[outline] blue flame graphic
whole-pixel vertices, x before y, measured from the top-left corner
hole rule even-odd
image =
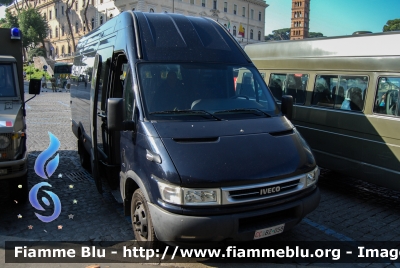
[[[52,198],[54,205],[54,211],[52,215],[50,216],[43,216],[37,213],[34,214],[43,222],[47,223],[57,219],[61,212],[61,204],[60,200],[57,195],[50,191],[43,190]],[[37,198],[37,194],[41,186],[47,186],[52,187],[49,183],[45,182],[41,182],[32,187],[32,188],[29,193],[29,200],[32,206],[38,210],[44,211],[45,209],[40,205],[38,200]],[[49,200],[45,197],[42,197],[42,200],[48,207],[50,204]]]
[[[47,176],[44,169],[46,162],[49,159],[56,153],[60,146],[59,140],[50,132],[48,132],[50,138],[50,142],[49,147],[38,156],[35,162],[34,170],[37,175],[45,179],[50,178],[57,168],[59,163],[59,153],[53,159],[48,162],[46,169]],[[47,223],[57,219],[61,212],[61,203],[59,197],[51,191],[42,190],[50,196],[54,204],[54,213],[50,216],[44,216],[39,214],[35,212],[35,215],[43,222]],[[43,211],[45,210],[40,204],[37,198],[38,190],[39,192],[40,187],[45,186],[52,187],[49,183],[45,182],[41,182],[32,187],[29,193],[29,200],[32,206],[38,210]],[[47,206],[51,205],[49,201],[46,197],[42,197],[42,202]]]
[[[45,179],[48,179],[44,171],[45,163],[54,153],[56,153],[60,146],[60,143],[58,139],[50,132],[48,132],[50,138],[50,142],[49,147],[38,156],[35,162],[34,170],[37,175]],[[58,166],[59,162],[59,154],[57,154],[47,165],[46,170],[49,177],[53,174]]]

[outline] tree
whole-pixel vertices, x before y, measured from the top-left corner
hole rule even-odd
[[[322,33],[318,32],[309,32],[309,34],[308,38],[313,38],[324,37],[324,35]]]
[[[0,27],[4,28],[8,28],[19,27],[18,17],[12,15],[10,11],[8,10],[6,10],[5,17],[0,22]]]
[[[285,40],[289,40],[290,38],[290,28],[283,28],[281,29],[280,29],[272,31],[272,34],[270,34],[267,36],[265,38],[266,41],[274,41]]]
[[[47,22],[39,12],[39,11],[32,7],[28,7],[27,9],[21,11],[19,16],[20,28],[24,36],[23,41],[23,45],[25,49],[29,47],[34,48],[37,44],[42,43],[43,49],[45,46],[44,39],[46,38],[49,28]]]
[[[392,31],[396,31],[400,30],[400,19],[395,19],[393,20],[388,20],[386,24],[383,28],[383,32]]]
[[[84,17],[85,21],[84,22],[86,26],[87,31],[89,32],[94,29],[90,29],[89,27],[89,23],[87,17],[87,12],[89,5],[89,0],[86,0],[86,2],[84,12]]]

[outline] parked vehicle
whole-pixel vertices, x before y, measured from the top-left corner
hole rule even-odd
[[[176,14],[158,14],[126,11],[80,39],[74,58],[73,75],[90,74],[90,88],[81,84],[71,87],[72,130],[78,140],[78,150],[82,165],[91,170],[98,189],[102,191],[101,175],[107,178],[111,186],[118,187],[126,215],[131,215],[134,233],[138,241],[176,241],[181,242],[235,240],[253,240],[280,233],[293,227],[318,206],[320,195],[317,185],[319,171],[309,147],[288,119],[282,114],[259,73],[240,46],[223,26],[211,19],[190,17]],[[289,118],[293,106],[290,95],[281,107]],[[241,75],[247,77],[244,83]]]
[[[28,188],[27,173],[28,157],[26,145],[26,132],[24,95],[22,50],[21,33],[18,28],[0,28],[0,37],[2,44],[0,47],[0,200],[3,201],[15,200],[19,203],[25,203],[28,197]],[[40,93],[40,81],[39,79],[38,90]]]
[[[400,40],[400,32],[389,33],[367,34],[339,37],[310,39],[266,43],[246,46],[245,50],[261,73],[265,74],[265,80],[278,103],[285,94],[293,96],[294,101],[293,122],[310,145],[316,157],[318,165],[356,178],[388,187],[400,191],[400,101],[399,97],[400,79],[400,50],[398,44]]]

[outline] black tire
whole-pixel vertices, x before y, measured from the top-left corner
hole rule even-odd
[[[147,205],[146,199],[141,189],[137,189],[133,194],[131,202],[131,214],[132,226],[136,240],[139,242],[147,242],[140,246],[148,248],[154,248],[158,245],[158,240],[155,233],[149,209]]]
[[[13,188],[12,195],[12,200],[16,200],[20,206],[26,203],[27,202],[29,193],[28,186],[27,174],[16,181],[16,183]]]
[[[91,167],[90,159],[90,155],[89,154],[84,147],[82,140],[83,139],[78,139],[77,144],[78,142],[78,152],[80,160],[80,163],[83,168],[89,171],[90,171]]]

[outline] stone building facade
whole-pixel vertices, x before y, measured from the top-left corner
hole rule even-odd
[[[309,24],[310,4],[310,0],[292,0],[292,4],[291,25],[291,29],[290,40],[303,39],[308,37],[309,31]]]
[[[265,0],[132,0],[75,0],[68,15],[71,23],[71,30],[70,32],[67,16],[67,3],[70,7],[73,0],[36,0],[38,9],[48,21],[49,27],[48,37],[45,41],[48,57],[58,60],[64,60],[72,56],[74,50],[72,34],[76,45],[81,37],[126,10],[133,10],[145,12],[154,12],[159,13],[163,12],[183,14],[189,16],[195,16],[208,17],[216,20],[229,29],[229,30],[242,46],[251,43],[264,41],[265,15],[265,10],[268,6]],[[15,13],[15,6],[9,6],[10,11]]]

